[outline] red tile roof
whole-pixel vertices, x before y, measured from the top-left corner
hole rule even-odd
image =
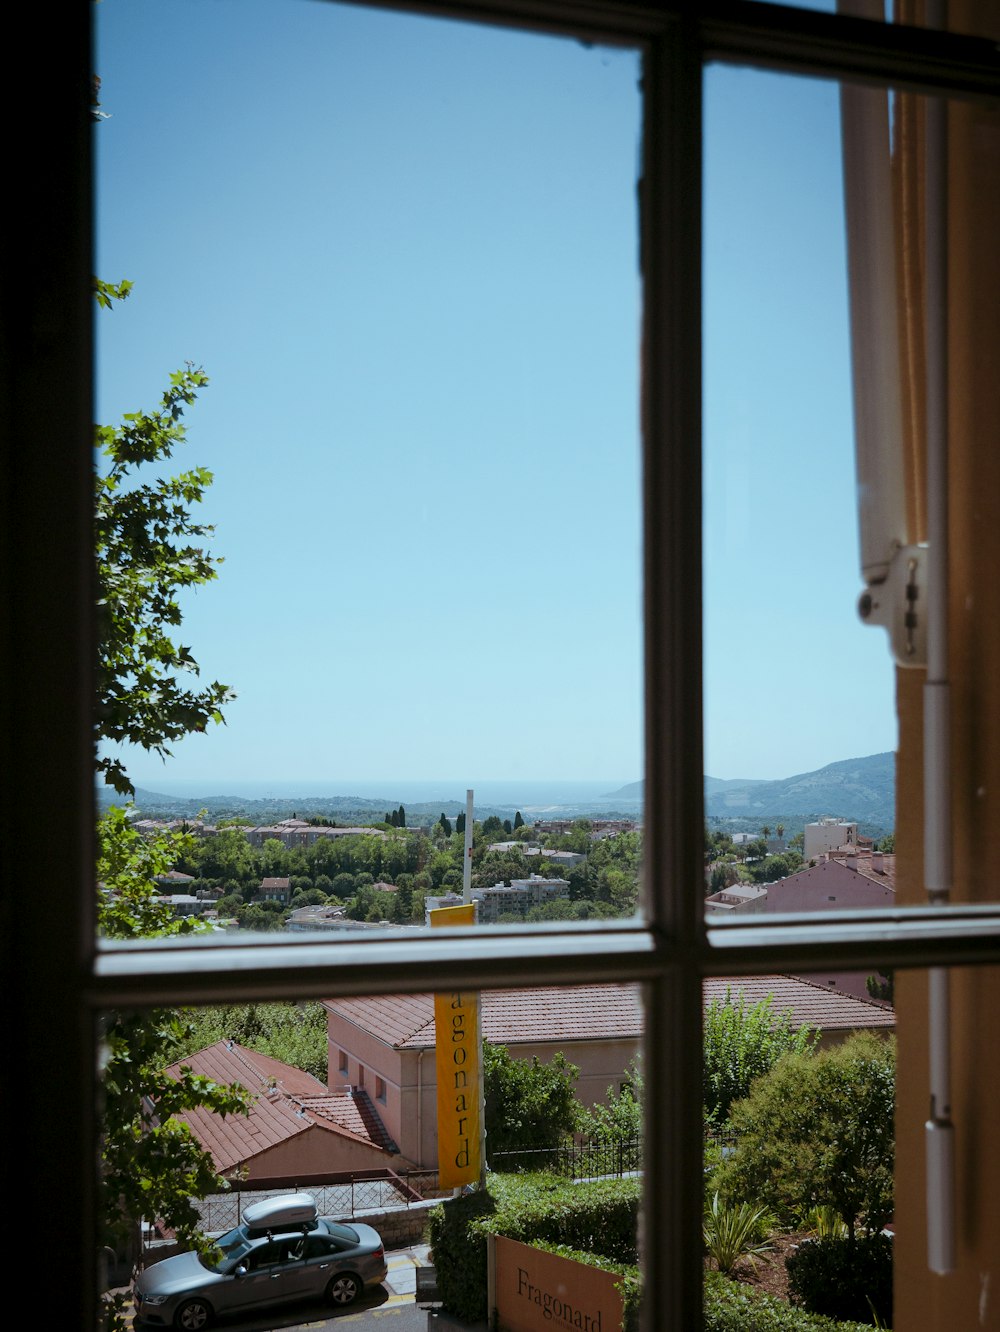
[[[896,906],[893,877],[850,867],[841,859],[828,859],[820,862],[767,885],[767,897],[763,909],[768,913],[838,911]],[[867,857],[857,857],[859,865],[871,866]]]
[[[201,1109],[182,1115],[203,1147],[210,1152],[220,1173],[230,1171],[270,1148],[316,1127],[381,1150],[395,1150],[384,1130],[374,1135],[363,1111],[348,1093],[331,1093],[323,1083],[308,1073],[230,1042],[221,1041],[172,1065],[167,1072],[175,1077],[183,1064],[190,1067],[198,1074],[223,1084],[238,1083],[252,1095],[250,1115],[220,1115]]]
[[[631,985],[594,985],[569,987],[545,987],[508,991],[483,991],[482,1022],[484,1038],[496,1044],[516,1045],[638,1037],[643,1027],[640,989]],[[894,1013],[878,1005],[827,990],[822,986],[788,976],[709,979],[704,984],[705,1003],[725,999],[727,991],[744,994],[751,1005],[772,994],[776,1012],[790,1011],[793,1025],[814,1024],[831,1031],[894,1026]],[[432,994],[327,1001],[326,1008],[396,1049],[431,1048],[435,1038]]]

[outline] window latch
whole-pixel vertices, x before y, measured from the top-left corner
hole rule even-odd
[[[869,585],[859,598],[858,611],[863,622],[885,628],[889,636],[891,653],[898,666],[921,667],[927,665],[927,604],[926,589],[928,548],[926,544],[898,546],[889,564],[887,575],[883,580]]]

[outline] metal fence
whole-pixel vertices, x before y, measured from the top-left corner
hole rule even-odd
[[[575,1179],[621,1176],[638,1172],[642,1167],[642,1140],[637,1137],[625,1139],[607,1139],[595,1138],[571,1141],[549,1148],[496,1152],[489,1157],[490,1168],[500,1173],[519,1173],[535,1171],[545,1171]],[[707,1132],[705,1139],[706,1148],[715,1147],[724,1157],[736,1146],[737,1137],[733,1132]]]
[[[201,1228],[209,1234],[222,1233],[240,1224],[244,1210],[253,1203],[267,1198],[304,1191],[313,1195],[320,1216],[349,1217],[360,1212],[407,1207],[412,1203],[439,1196],[436,1171],[408,1171],[410,1172],[359,1173],[289,1179],[238,1181],[225,1193],[209,1195],[197,1204]]]
[[[594,1138],[570,1142],[549,1148],[496,1152],[489,1157],[490,1169],[504,1173],[547,1171],[574,1179],[625,1175],[634,1173],[641,1169],[641,1142],[640,1138],[624,1139],[606,1139]]]

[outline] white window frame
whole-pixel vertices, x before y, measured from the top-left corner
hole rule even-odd
[[[998,963],[1000,920],[996,909],[940,908],[742,924],[707,932],[702,914],[701,523],[701,83],[704,64],[722,60],[820,77],[867,78],[954,96],[997,96],[997,53],[987,42],[738,0],[437,0],[386,5],[644,48],[645,123],[642,216],[645,318],[643,357],[646,819],[643,921],[435,932],[432,938],[367,937],[343,944],[284,939],[94,943],[92,708],[93,700],[92,431],[91,0],[65,6],[31,5],[21,17],[24,56],[8,72],[8,180],[17,185],[6,212],[3,300],[4,547],[2,565],[8,633],[4,772],[39,802],[29,812],[37,828],[9,831],[3,929],[8,1041],[3,1141],[29,1162],[29,1187],[8,1203],[22,1232],[47,1239],[28,1246],[17,1272],[27,1290],[47,1292],[57,1277],[59,1315],[72,1326],[90,1327],[95,1295],[100,1013],[107,1007],[416,992],[444,984],[475,988],[603,981],[643,983],[647,1002],[644,1043],[648,1122],[643,1234],[647,1327],[694,1329],[701,1310],[701,988],[705,976],[816,969]]]

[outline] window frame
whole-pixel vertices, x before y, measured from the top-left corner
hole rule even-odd
[[[10,210],[2,320],[5,514],[3,566],[9,665],[4,760],[24,790],[44,793],[56,827],[47,837],[11,836],[8,881],[42,892],[48,909],[3,895],[10,1068],[31,1071],[2,1103],[6,1141],[31,1143],[33,1183],[17,1220],[40,1231],[60,1212],[68,1217],[60,1259],[61,1312],[88,1326],[97,1292],[96,1225],[101,1011],[109,1007],[311,997],[414,992],[442,985],[488,987],[624,980],[644,984],[647,1120],[643,1244],[647,1327],[696,1327],[702,1294],[701,1232],[701,988],[704,977],[830,966],[913,966],[1000,963],[1000,908],[941,908],[726,923],[706,931],[699,892],[702,844],[701,407],[701,108],[703,67],[714,60],[825,78],[854,78],[960,97],[998,96],[997,54],[991,42],[742,0],[445,0],[388,2],[380,6],[644,47],[644,159],[641,191],[644,312],[643,462],[646,806],[643,921],[437,932],[430,938],[383,936],[335,944],[293,940],[96,944],[94,916],[92,446],[93,272],[90,0],[59,10],[60,40],[53,43],[49,7],[30,6],[23,50],[45,50],[44,69],[25,61],[14,71],[12,105],[30,109],[33,132],[11,135],[11,175],[31,204]],[[40,1257],[21,1271],[42,1290],[51,1288],[51,1272]]]

